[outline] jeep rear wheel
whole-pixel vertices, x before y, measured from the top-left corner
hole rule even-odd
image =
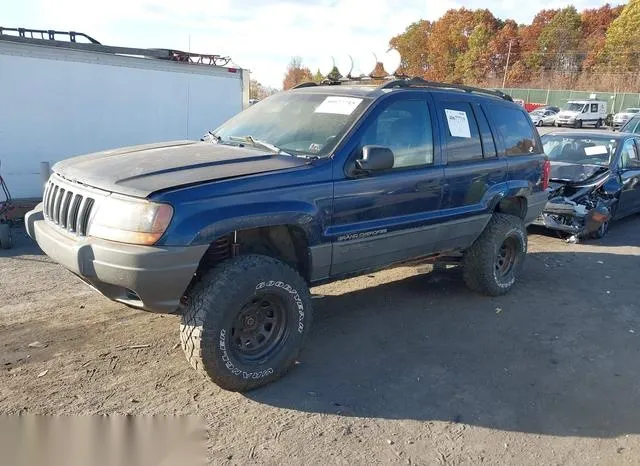
[[[470,289],[491,296],[497,296],[505,294],[513,287],[523,264],[527,249],[527,236],[525,226],[520,218],[512,215],[495,213],[483,232],[468,250],[464,252],[463,263],[463,273],[464,281]]]
[[[234,258],[220,264],[204,276],[187,297],[187,305],[182,318],[180,335],[182,347],[190,364],[222,388],[234,391],[246,391],[270,383],[285,374],[294,364],[311,325],[312,314],[310,294],[306,283],[298,273],[287,265],[273,258],[259,255],[248,255]]]

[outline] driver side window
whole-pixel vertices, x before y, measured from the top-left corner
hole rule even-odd
[[[359,145],[360,149],[366,145],[377,145],[386,147],[392,150],[394,155],[394,168],[402,168],[432,164],[434,159],[433,138],[431,120],[427,102],[423,100],[399,100],[388,105],[367,127]]]
[[[636,168],[640,167],[640,159],[638,155],[638,151],[633,139],[627,139],[624,144],[621,151],[621,168]]]

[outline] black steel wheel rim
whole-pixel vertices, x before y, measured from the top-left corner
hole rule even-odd
[[[517,260],[517,251],[518,247],[516,239],[508,236],[499,248],[496,257],[495,265],[496,275],[501,278],[508,276],[511,272]]]
[[[287,332],[287,315],[284,302],[279,296],[272,294],[264,294],[252,297],[248,302],[243,305],[234,320],[230,332],[230,346],[237,359],[244,363],[255,363],[271,356],[277,351],[286,338]]]

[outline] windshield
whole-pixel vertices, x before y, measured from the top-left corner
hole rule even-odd
[[[638,122],[640,122],[640,115],[635,115],[624,124],[620,129],[621,132],[630,132],[635,133],[638,127]]]
[[[542,139],[544,151],[551,161],[563,162],[576,164],[608,166],[613,158],[617,145],[617,140],[604,137],[582,137],[555,135],[543,135]]]
[[[214,139],[223,144],[242,144],[265,147],[269,145],[289,154],[299,154],[313,156],[326,156],[332,151],[341,138],[362,113],[371,99],[315,93],[294,93],[276,94],[256,103],[223,124],[214,131]]]
[[[569,103],[567,109],[567,110],[577,112],[583,111],[582,110],[585,104],[581,103]]]

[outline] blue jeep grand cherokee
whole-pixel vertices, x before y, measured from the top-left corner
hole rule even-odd
[[[309,286],[416,260],[459,262],[469,288],[493,296],[508,292],[514,285],[527,251],[526,226],[539,216],[546,202],[549,167],[538,135],[525,111],[500,92],[403,78],[379,86],[305,85],[258,102],[198,141],[182,141],[125,148],[68,159],[55,165],[41,204],[26,217],[28,231],[43,251],[109,298],[143,310],[182,314],[181,341],[189,363],[225,389],[243,391],[274,381],[293,365],[313,320]]]

